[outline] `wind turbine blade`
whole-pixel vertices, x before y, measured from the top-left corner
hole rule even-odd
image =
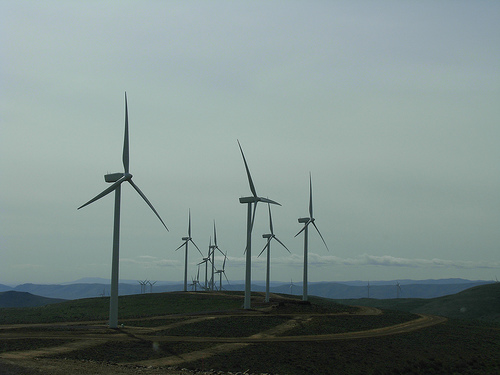
[[[219,250],[219,251],[222,255],[226,255],[225,254],[218,246],[214,246],[215,248],[215,249]]]
[[[217,239],[216,228],[216,224],[214,219],[214,244],[217,248]]]
[[[311,220],[309,220],[303,227],[294,237],[296,237],[305,230],[305,229],[311,222]]]
[[[81,206],[76,209],[80,209],[88,205],[105,196],[116,189],[116,187],[122,183],[125,179],[124,176],[107,188],[102,192]]]
[[[191,238],[188,240],[192,243],[202,256],[203,256],[203,253],[201,251]]]
[[[290,250],[285,246],[283,242],[282,242],[276,237],[274,237],[276,240],[277,241],[291,254]]]
[[[265,246],[261,252],[260,252],[258,256],[259,258],[261,254],[267,249],[272,238],[273,237],[269,237],[267,242]]]
[[[226,278],[228,284],[230,284],[229,280],[226,275],[225,272],[226,271],[221,272],[223,273],[225,278]]]
[[[313,216],[313,211],[312,194],[312,181],[311,172],[310,174],[310,194],[309,211],[310,217],[312,220]]]
[[[270,204],[275,204],[281,206],[281,204],[275,201],[271,200],[267,198],[258,197],[258,201]]]
[[[191,219],[190,210],[189,208],[188,219],[188,237],[191,237]]]
[[[178,248],[175,249],[175,251],[179,250],[181,248],[186,245],[187,241],[185,241],[185,242],[181,244]]]
[[[315,223],[316,222],[312,222],[312,223],[314,226],[316,230],[320,236],[328,251],[329,251],[329,249],[323,237]]]
[[[253,203],[254,206],[252,216],[251,224],[250,228],[250,232],[252,232],[255,218],[257,203],[257,201]]]
[[[168,232],[168,229],[158,213],[150,202],[147,198],[142,192],[136,184],[130,179],[128,181],[139,194],[149,206],[156,215]]]
[[[125,132],[124,137],[123,158],[123,162],[125,173],[129,174],[129,144],[128,123],[128,112],[127,99],[127,95],[125,91]]]
[[[254,197],[257,197],[257,194],[253,183],[249,169],[240,143],[238,139],[237,141],[239,146],[243,159],[245,166],[248,179],[250,187],[250,189]]]
[[[224,260],[222,269],[224,273],[225,268],[225,264],[227,259],[227,253],[225,253],[224,256]]]
[[[270,226],[270,231],[271,235],[274,235],[273,228],[272,217],[271,213],[270,204],[268,203],[269,220]]]

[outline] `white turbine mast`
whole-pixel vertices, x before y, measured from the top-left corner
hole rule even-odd
[[[188,236],[186,237],[182,237],[183,242],[175,251],[179,250],[180,248],[185,247],[185,258],[184,279],[184,285],[183,289],[185,293],[187,290],[187,281],[188,259],[188,246],[190,241],[196,248],[200,253],[203,257],[203,255],[201,251],[198,247],[193,240],[191,236],[191,219],[190,210],[189,208],[188,219]]]
[[[128,182],[143,199],[155,214],[168,232],[167,227],[156,210],[147,198],[139,188],[132,180],[132,174],[129,173],[129,145],[128,122],[128,115],[127,96],[125,92],[125,128],[123,152],[123,159],[124,173],[115,173],[105,175],[105,181],[112,184],[112,185],[77,209],[80,209],[92,203],[105,196],[113,191],[115,192],[114,217],[113,247],[112,256],[111,288],[110,301],[109,324],[110,328],[117,328],[118,324],[118,295],[119,273],[119,249],[120,227],[120,215],[121,183]]]
[[[251,238],[257,204],[259,202],[264,202],[264,203],[280,205],[280,204],[269,199],[258,196],[254,185],[251,176],[241,145],[238,139],[238,144],[243,158],[250,189],[252,193],[252,196],[239,198],[240,203],[247,204],[247,238],[245,252],[246,250],[246,261],[245,284],[244,305],[244,309],[251,309]],[[253,213],[252,210],[252,204],[253,206]]]
[[[261,235],[268,240],[265,246],[258,256],[259,258],[267,248],[266,271],[266,287],[265,302],[269,302],[270,298],[270,263],[271,245],[271,241],[274,239],[279,243],[291,254],[290,250],[285,246],[283,242],[278,239],[274,233],[270,204],[268,204],[269,220],[270,229],[270,233]]]
[[[303,228],[294,236],[297,237],[300,233],[304,232],[304,258],[303,281],[303,301],[308,301],[308,227],[311,223],[318,233],[328,251],[329,251],[328,247],[315,222],[313,214],[312,193],[312,178],[310,172],[310,188],[309,211],[309,217],[299,218],[298,222],[304,224]]]

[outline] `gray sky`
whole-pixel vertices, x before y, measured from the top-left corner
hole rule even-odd
[[[110,278],[113,216],[113,194],[79,211],[75,209],[106,188],[103,174],[123,171],[124,91],[129,97],[130,167],[135,181],[156,208],[171,231],[167,233],[152,212],[128,184],[122,190],[121,279],[181,280],[183,276],[183,252],[174,251],[187,231],[187,212],[191,207],[193,239],[206,253],[214,219],[217,223],[219,247],[228,252],[227,275],[231,280],[243,279],[246,220],[246,208],[237,198],[251,195],[236,139],[240,139],[258,194],[279,201],[283,207],[273,207],[275,233],[292,250],[292,256],[273,244],[272,279],[301,281],[303,237],[293,237],[301,228],[296,219],[308,214],[308,172],[312,172],[315,219],[331,251],[327,252],[317,234],[310,232],[310,281],[366,280],[408,278],[418,279],[454,277],[491,280],[500,275],[499,247],[500,243],[500,126],[500,3],[492,1],[297,1],[277,2],[182,1],[65,2],[0,1],[0,51],[2,58],[0,77],[0,283],[47,283],[71,281],[86,276]],[[267,208],[260,205],[253,234],[253,252],[256,256],[265,243],[261,235],[268,231]],[[253,261],[253,279],[264,279],[264,258]],[[191,247],[189,276],[194,275],[201,256]]]

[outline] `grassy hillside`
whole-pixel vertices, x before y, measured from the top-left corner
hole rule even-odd
[[[213,311],[240,308],[243,301],[235,295],[225,295],[218,298],[212,298],[214,294],[197,293],[197,298],[193,299],[190,293],[174,292],[170,293],[160,293],[119,296],[119,318],[126,319],[171,314],[197,312],[205,310]],[[109,316],[109,297],[98,297],[69,301],[56,304],[30,308],[10,308],[0,309],[0,324],[27,323],[45,323],[73,321],[107,320]]]
[[[446,296],[430,299],[407,299],[403,298],[383,300],[371,299],[361,299],[335,300],[338,302],[353,305],[359,305],[377,307],[385,309],[391,309],[417,313],[424,313],[444,316],[457,319],[478,320],[500,323],[500,283],[494,283],[474,287],[453,295]]]

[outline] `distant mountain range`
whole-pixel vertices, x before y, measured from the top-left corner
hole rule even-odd
[[[308,283],[308,294],[321,297],[336,299],[356,299],[360,298],[389,299],[398,297],[397,281],[400,285],[399,298],[434,298],[454,294],[475,286],[493,283],[490,281],[455,279],[440,279],[436,280],[408,280],[370,281],[370,287],[368,288],[367,282],[360,281],[340,282],[322,282]],[[0,292],[12,291],[21,292],[27,292],[37,296],[61,299],[76,299],[109,296],[110,286],[108,279],[85,278],[72,283],[56,284],[23,284],[13,287],[0,284]],[[165,282],[158,281],[154,286],[146,285],[146,292],[153,292],[158,293],[163,292],[182,291],[183,283]],[[298,295],[302,295],[302,283],[297,283],[290,287],[290,283],[280,283],[274,282],[271,287],[271,292]],[[120,295],[140,294],[142,288],[137,281],[123,279],[119,286]],[[244,290],[244,285],[242,281],[222,285],[227,290]],[[265,283],[257,281],[252,286],[252,291],[265,291]]]
[[[43,297],[35,295],[26,292],[8,291],[0,292],[0,308],[25,307],[34,307],[57,303],[65,301],[64,299],[59,299]]]

